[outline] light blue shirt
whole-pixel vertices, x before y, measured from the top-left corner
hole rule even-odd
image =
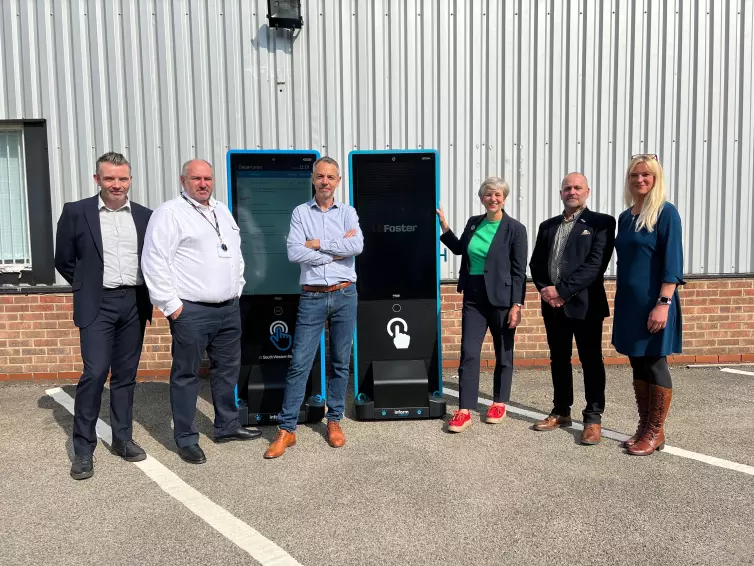
[[[354,268],[354,258],[363,251],[363,235],[359,226],[358,215],[353,207],[337,201],[326,211],[322,211],[314,199],[298,206],[293,210],[287,242],[287,254],[290,261],[301,265],[300,285],[328,286],[347,281],[355,282],[357,278]],[[315,250],[305,247],[306,241],[319,238],[321,249]],[[354,228],[357,233],[348,239],[344,237],[345,233]],[[344,257],[334,261],[334,257]]]

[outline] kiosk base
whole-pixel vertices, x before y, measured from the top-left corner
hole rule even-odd
[[[407,419],[421,419],[442,418],[446,412],[446,401],[438,397],[428,397],[427,405],[423,407],[410,407],[376,408],[373,400],[356,401],[354,406],[355,412],[354,416],[358,420],[384,420]]]
[[[325,400],[317,401],[311,397],[302,404],[299,413],[297,424],[312,423],[322,421],[326,413]],[[269,425],[278,423],[278,414],[250,412],[248,406],[244,405],[239,407],[239,420],[243,426]]]

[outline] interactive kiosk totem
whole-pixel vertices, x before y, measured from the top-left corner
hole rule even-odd
[[[301,291],[299,283],[300,267],[288,261],[286,241],[293,209],[312,198],[313,190],[311,179],[313,162],[320,156],[316,151],[260,151],[230,150],[227,156],[229,191],[229,204],[240,230],[245,283],[240,302],[242,325],[242,352],[237,394],[241,422],[246,425],[275,423],[282,407],[285,379],[291,357],[298,305]],[[324,333],[307,383],[307,393],[299,414],[299,422],[320,421],[325,413]]]
[[[364,252],[356,258],[357,286],[359,296],[357,326],[355,336],[354,373],[355,416],[359,419],[437,418],[445,415],[445,402],[442,397],[439,278],[439,226],[435,213],[439,199],[439,165],[437,151],[353,151],[349,156],[351,204],[356,208],[364,238]]]

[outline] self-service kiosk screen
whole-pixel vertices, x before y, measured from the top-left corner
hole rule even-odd
[[[437,189],[436,166],[436,154],[432,153],[352,154],[353,203],[358,212],[360,224],[364,237],[364,251],[357,259],[360,300],[435,298],[437,293],[437,278],[436,193]]]
[[[317,154],[290,154],[239,153],[230,155],[233,212],[240,229],[242,252],[245,263],[243,295],[300,295],[299,279],[301,266],[288,262],[286,242],[293,208],[312,198],[311,170]]]

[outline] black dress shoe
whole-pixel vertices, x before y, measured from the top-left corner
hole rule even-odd
[[[247,429],[243,427],[239,427],[238,429],[231,433],[225,435],[215,436],[215,442],[226,442],[236,440],[249,440],[257,438],[261,436],[262,432],[259,430],[254,429],[254,430]]]
[[[76,480],[80,480],[87,479],[93,476],[93,456],[89,454],[87,455],[76,455],[70,471],[71,477]]]
[[[146,460],[146,453],[139,445],[132,440],[123,441],[113,440],[111,447],[111,452],[130,462],[136,462]]]
[[[185,461],[189,463],[196,464],[201,464],[206,462],[206,458],[204,453],[198,444],[185,447],[179,447],[178,451],[181,458]]]

